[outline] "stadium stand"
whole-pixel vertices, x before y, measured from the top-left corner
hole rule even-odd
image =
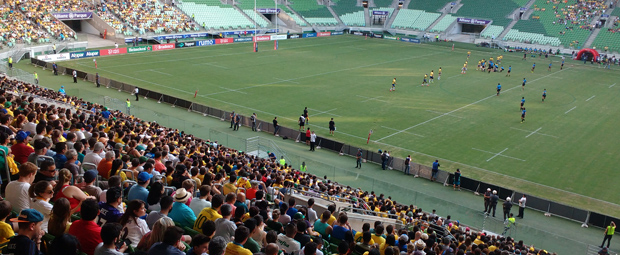
[[[307,23],[300,17],[292,12],[288,11],[285,11],[285,13],[291,17],[295,22],[296,24],[300,26],[305,27],[307,26]],[[285,10],[287,10],[286,6],[279,6],[280,9],[284,11]]]
[[[63,23],[55,19],[52,15],[53,12],[70,11],[90,10],[90,6],[87,5],[78,1],[67,1],[56,4],[55,2],[49,1],[41,1],[32,0],[28,1],[21,1],[19,5],[19,10],[27,16],[33,22],[45,30],[54,38],[58,40],[77,39],[77,35],[67,26]]]
[[[578,3],[572,2],[554,2],[543,0],[537,0],[533,7],[534,11],[531,15],[529,20],[521,21],[517,22],[513,28],[523,32],[534,33],[549,37],[558,37],[564,47],[581,48],[591,33],[592,28],[591,24],[594,17],[598,16],[603,13],[606,8],[605,1],[599,0]],[[538,37],[537,35],[530,35]]]
[[[447,4],[451,2],[453,2],[453,0],[437,0],[433,1],[419,0],[411,0],[408,6],[403,7],[409,9],[414,9],[423,10],[429,12],[437,12]]]
[[[342,21],[345,25],[354,26],[365,26],[365,20],[363,7],[359,6],[356,6],[358,0],[338,0],[334,1],[335,5],[331,7],[339,16]]]
[[[163,5],[157,1],[137,0],[130,2],[122,2],[110,1],[105,3],[107,7],[106,11],[110,11],[128,26],[142,34],[148,32],[161,33],[198,31],[199,27],[195,25],[187,15],[173,7],[167,5]]]
[[[498,38],[505,28],[501,26],[492,25],[488,25],[485,30],[481,33],[481,37],[489,39]]]
[[[398,13],[392,24],[392,28],[410,29],[423,31],[427,29],[435,20],[441,16],[440,14],[436,13],[430,13],[423,11],[417,10],[401,9]]]
[[[257,12],[253,10],[243,9],[243,12],[251,19],[256,21],[257,25],[264,28],[269,26],[269,22],[266,21],[262,16],[262,14],[258,13]]]
[[[516,2],[512,0],[504,1],[500,4],[493,0],[461,0],[462,7],[457,12],[458,16],[487,19],[493,20],[494,25],[502,26],[506,26],[512,21],[509,19],[505,17],[516,9],[524,5]]]
[[[5,45],[10,47],[15,45],[17,43],[33,43],[48,42],[50,41],[50,37],[48,33],[40,29],[22,13],[20,11],[16,11],[5,5],[0,6],[0,11],[2,14],[2,21],[0,31],[0,41]]]
[[[193,15],[196,22],[206,29],[222,30],[223,29],[245,29],[254,28],[254,22],[250,20],[230,5],[223,4],[218,0],[197,0],[195,1],[185,1],[179,5],[180,9],[189,15]]]
[[[134,32],[134,31],[121,21],[116,18],[111,12],[104,11],[103,7],[99,6],[96,11],[97,15],[109,25],[114,28],[116,33],[118,34],[122,34],[126,36],[132,36]]]
[[[456,22],[457,17],[455,17],[449,14],[446,14],[431,30],[431,32],[442,32],[446,30],[455,20]]]
[[[338,22],[333,16],[326,6],[320,5],[315,1],[296,1],[293,4],[289,3],[289,7],[293,9],[299,14],[308,22],[313,25],[330,26],[334,26],[338,24]]]
[[[235,1],[235,5],[240,8],[246,10],[253,10],[255,6],[255,1],[251,0],[245,0],[243,1]],[[256,3],[256,8],[274,8],[276,5],[275,1],[271,0],[257,0]]]
[[[392,0],[373,0],[375,7],[381,8],[382,7],[389,7],[395,2]]]
[[[597,48],[595,49],[611,52],[620,52],[620,22],[618,17],[613,20],[613,26],[610,28],[601,28],[601,30],[591,46]]]
[[[41,167],[53,165],[58,160],[67,160],[64,166],[70,168],[83,156],[83,164],[95,165],[94,170],[82,173],[85,168],[77,167],[76,173],[63,169],[57,181],[64,185],[57,190],[61,195],[46,192],[58,171],[51,171],[53,176],[37,174],[30,198],[10,197],[13,213],[19,214],[18,204],[38,198],[44,213],[48,233],[43,238],[49,245],[62,238],[67,221],[51,222],[64,207],[79,206],[80,214],[71,214],[69,234],[76,235],[82,253],[91,254],[100,241],[114,246],[121,228],[127,228],[127,239],[132,241],[126,253],[149,252],[156,253],[159,245],[150,245],[163,239],[167,243],[177,243],[182,240],[183,245],[163,247],[176,254],[199,246],[188,240],[210,240],[209,254],[223,254],[224,250],[243,249],[245,254],[267,251],[295,254],[303,248],[317,249],[314,243],[322,243],[323,254],[362,254],[370,249],[370,254],[380,254],[379,248],[389,255],[415,249],[435,254],[446,254],[443,250],[454,249],[450,254],[464,254],[465,250],[485,249],[502,242],[502,254],[512,254],[517,250],[528,250],[534,254],[546,254],[508,238],[483,234],[464,226],[457,220],[426,213],[413,205],[398,204],[389,196],[352,188],[295,169],[276,160],[276,155],[267,159],[257,157],[150,122],[70,96],[1,76],[3,112],[11,112],[18,121],[2,132],[6,140],[7,132],[16,133],[18,144],[10,146],[20,167],[20,175],[29,178],[30,171],[41,171],[28,160],[29,156],[36,162],[41,157]],[[105,221],[92,222],[88,229],[73,227],[96,218],[97,201]],[[106,169],[108,158],[101,160],[100,154],[110,155],[111,169],[105,173],[112,174],[106,183],[97,172]],[[20,149],[30,139],[25,130],[31,129],[36,151]],[[94,190],[101,194],[97,197],[80,194],[79,190]],[[176,229],[185,216],[192,218],[189,225]],[[376,240],[382,246],[374,248],[364,244],[369,242],[368,238]],[[12,187],[25,179],[10,181],[7,193],[14,192]],[[41,147],[49,148],[54,157],[43,156]],[[50,138],[36,134],[36,129],[54,134]],[[235,240],[249,238],[242,247],[231,240],[234,235]],[[131,194],[143,194],[146,198],[129,200]],[[101,235],[102,241],[84,237],[94,234]],[[72,144],[66,153],[67,157],[58,156],[66,149],[66,144]],[[286,244],[292,239],[299,240],[294,247]],[[118,209],[121,200],[128,209]],[[104,193],[97,186],[109,186]],[[137,171],[138,177],[125,175]],[[116,232],[108,233],[108,228],[117,228]],[[76,194],[65,194],[72,189]],[[175,207],[174,214],[168,212]]]
[[[534,43],[546,45],[556,46],[560,46],[561,42],[559,38],[555,37],[549,37],[542,34],[536,33],[522,32],[517,29],[512,28],[504,37],[503,40],[509,40],[521,42]]]
[[[394,12],[394,8],[380,7],[382,8],[374,8],[370,9],[369,13],[371,20],[373,16],[373,11],[387,11],[388,13],[389,14],[385,17],[387,21],[391,17],[393,12]]]

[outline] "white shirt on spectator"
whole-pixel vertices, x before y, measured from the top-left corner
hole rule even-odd
[[[323,255],[323,252],[318,249],[316,249],[316,255]],[[301,249],[299,253],[299,255],[304,255],[304,253],[305,247]]]
[[[277,238],[277,242],[276,242],[279,248],[284,252],[289,254],[300,251],[301,247],[299,242],[283,234],[279,234]]]
[[[44,219],[41,226],[41,230],[48,232],[48,224],[50,217],[52,211],[53,205],[48,202],[35,198],[31,200],[30,201],[30,207],[40,212],[40,213],[44,215]]]
[[[236,227],[235,223],[227,219],[223,218],[220,218],[215,221],[216,229],[214,237],[220,236],[224,238],[226,241],[226,243],[231,242],[231,240],[237,227]]]
[[[131,241],[131,246],[135,248],[138,244],[142,237],[149,232],[150,232],[150,230],[145,220],[138,218],[137,217],[137,222],[132,219],[129,220],[125,226],[128,230],[128,234],[127,239]]]
[[[7,185],[5,193],[5,199],[10,202],[13,210],[19,213],[24,209],[30,208],[30,198],[28,194],[28,191],[31,185],[30,183],[17,181],[12,181]]]
[[[36,126],[37,124],[33,122],[29,122],[24,125],[23,130],[26,131],[30,132],[32,134],[36,134]]]
[[[193,198],[189,206],[192,211],[193,211],[195,215],[200,215],[201,210],[207,207],[211,207],[211,203],[205,199]]]
[[[317,216],[317,214],[315,210],[311,208],[308,208],[307,212],[308,216],[308,220],[311,225],[313,226],[315,221],[318,219]],[[318,253],[316,254],[318,255]]]
[[[87,153],[84,158],[83,163],[91,163],[96,165],[97,167],[102,159],[102,158],[100,155],[93,152],[89,153]]]

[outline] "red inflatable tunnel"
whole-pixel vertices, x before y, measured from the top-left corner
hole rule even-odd
[[[575,59],[576,60],[583,60],[582,58],[583,54],[586,54],[586,57],[588,61],[592,59],[592,58],[596,59],[599,55],[599,54],[596,50],[587,48],[589,49],[583,49],[579,51]]]

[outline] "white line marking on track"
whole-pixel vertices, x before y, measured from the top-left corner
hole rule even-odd
[[[198,63],[194,65],[206,65],[220,68],[224,69],[228,69],[229,68],[219,65],[214,64],[218,62],[213,62],[211,63],[207,62],[205,63]]]
[[[233,89],[226,88],[224,87],[219,87],[225,90],[227,90],[231,92],[235,92],[243,94],[247,94],[247,93]]]
[[[360,102],[367,102],[372,100],[376,101],[385,102],[387,103],[388,101],[378,99],[383,97],[385,96],[369,97],[358,95],[356,96],[358,97],[365,98],[366,100]]]
[[[565,112],[565,114],[566,114],[575,109],[576,108],[578,107],[576,106],[574,106],[574,107]]]
[[[547,134],[538,132],[534,133],[538,135],[553,137],[554,138],[559,138],[559,137],[552,135]],[[511,127],[511,129],[517,130],[529,133],[530,133],[533,131],[521,129],[517,128]]]
[[[430,110],[426,110],[429,112],[439,114],[445,114],[442,112]],[[457,118],[463,119],[463,117],[450,114],[449,116]]]
[[[586,102],[594,98],[595,96],[594,94],[593,96],[589,98],[586,100],[585,99]]]
[[[611,88],[615,86],[617,84],[615,83],[609,86],[609,88]]]
[[[516,160],[523,161],[527,161],[525,160],[514,157],[509,156],[502,154],[504,152],[509,149],[507,148],[506,148],[500,152],[497,153],[488,151],[475,148],[471,148],[474,150],[487,153],[489,154],[493,154],[493,156],[487,160],[486,160],[487,162],[498,156],[499,156]]]
[[[408,128],[404,129],[400,131],[384,137],[376,140],[376,141],[380,141],[398,134],[406,131],[413,128],[423,125],[432,121],[440,118],[444,116],[449,115],[460,110],[464,109],[484,101],[494,97],[496,97],[496,95],[491,95],[472,103],[463,106],[451,111],[435,117],[423,122],[419,123]],[[541,77],[534,80],[530,82],[531,85],[531,83],[536,81],[550,76],[566,70],[567,70],[571,69],[569,68],[561,70],[560,70],[550,74]],[[504,93],[515,89],[521,87],[521,85],[519,85],[512,88],[506,90]]]
[[[531,135],[535,134],[543,128],[541,127],[539,128],[534,131],[533,131],[524,138],[527,138],[531,136]]]
[[[322,111],[315,109],[311,108],[307,108],[318,113],[312,115],[314,116],[322,114],[325,114],[334,116],[338,117],[342,117],[342,116],[335,114],[329,112],[331,112],[337,110],[337,108],[331,109],[326,111]]]
[[[425,136],[414,133],[408,132],[404,132],[404,133],[420,137],[425,137]],[[400,130],[392,128],[385,126],[381,126],[381,127],[395,131],[399,131]]]
[[[497,153],[490,158],[486,160],[488,162],[494,158],[500,155],[507,150],[509,149],[507,148],[505,148],[505,149]]]
[[[274,78],[275,79],[279,80],[283,82],[289,82],[297,84],[301,84],[298,82],[296,82],[289,79],[287,80],[288,79]]]

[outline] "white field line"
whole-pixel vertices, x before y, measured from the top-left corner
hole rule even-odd
[[[149,69],[149,71],[165,75],[169,76],[173,76],[173,75],[168,73],[157,71],[153,69]]]
[[[524,138],[527,138],[531,136],[531,135],[535,134],[543,128],[541,127],[539,128],[534,131],[533,131]]]
[[[315,116],[323,114],[331,115],[337,117],[342,117],[342,116],[335,114],[329,112],[331,112],[337,110],[337,108],[332,109],[325,111],[320,111],[316,109],[310,108],[309,109],[318,113],[312,115]]]
[[[219,65],[214,64],[218,62],[213,62],[211,63],[207,62],[205,63],[198,63],[193,65],[206,65],[214,67],[216,67],[224,69],[228,69],[227,67]]]
[[[400,131],[384,137],[376,140],[376,141],[380,141],[398,134],[409,130],[419,126],[423,125],[432,121],[440,118],[444,116],[449,115],[460,110],[467,108],[494,97],[497,95],[492,95],[487,97],[486,97],[475,102],[463,106],[451,111],[435,117],[423,122],[419,123],[408,128],[404,129]],[[560,70],[550,74],[543,76],[532,81],[530,83],[534,82],[538,80],[543,79],[550,76],[566,70],[567,70],[571,69],[569,68],[561,70]],[[522,86],[520,85],[507,89],[504,93],[520,87]]]
[[[439,114],[445,114],[442,112],[430,110],[426,110],[429,112]],[[463,119],[463,117],[454,115],[450,114],[452,115],[449,115],[449,116],[457,118]]]
[[[611,88],[615,86],[617,84],[615,83],[609,86],[609,88]]]
[[[557,136],[551,135],[543,133],[537,132],[536,134],[538,135],[547,136],[555,138],[560,138]],[[509,128],[513,129],[529,133],[530,133],[533,131],[521,129],[512,127]]]
[[[298,82],[296,82],[289,79],[290,80],[278,78],[273,78],[279,80],[283,82],[289,82],[297,84],[301,84]]]
[[[509,148],[504,149],[502,152],[498,153],[488,151],[475,148],[471,148],[474,150],[487,153],[489,154],[493,154],[494,155],[491,159],[487,160],[487,162],[493,158],[497,156],[499,156],[503,157],[517,160],[522,161],[527,161],[525,160],[514,157],[509,156],[501,154],[503,152],[507,150]]]
[[[425,136],[414,133],[408,132],[404,132],[407,134],[408,134],[420,137],[425,137]],[[391,130],[395,131],[399,131],[400,130],[392,128],[385,126],[381,126],[381,127]]]
[[[570,112],[576,108],[578,107],[576,106],[574,106],[574,107],[565,112],[565,114],[569,113]]]
[[[594,98],[595,96],[594,94],[593,96],[589,98],[586,100],[585,99],[586,102]]]
[[[388,101],[378,99],[383,97],[385,96],[369,97],[358,95],[356,96],[358,97],[365,98],[366,100],[360,102],[367,102],[372,100],[376,101],[385,102],[387,103]]]
[[[220,88],[231,91],[231,92],[235,92],[243,94],[247,94],[247,93],[240,91],[238,91],[231,89],[223,87],[220,87]]]

